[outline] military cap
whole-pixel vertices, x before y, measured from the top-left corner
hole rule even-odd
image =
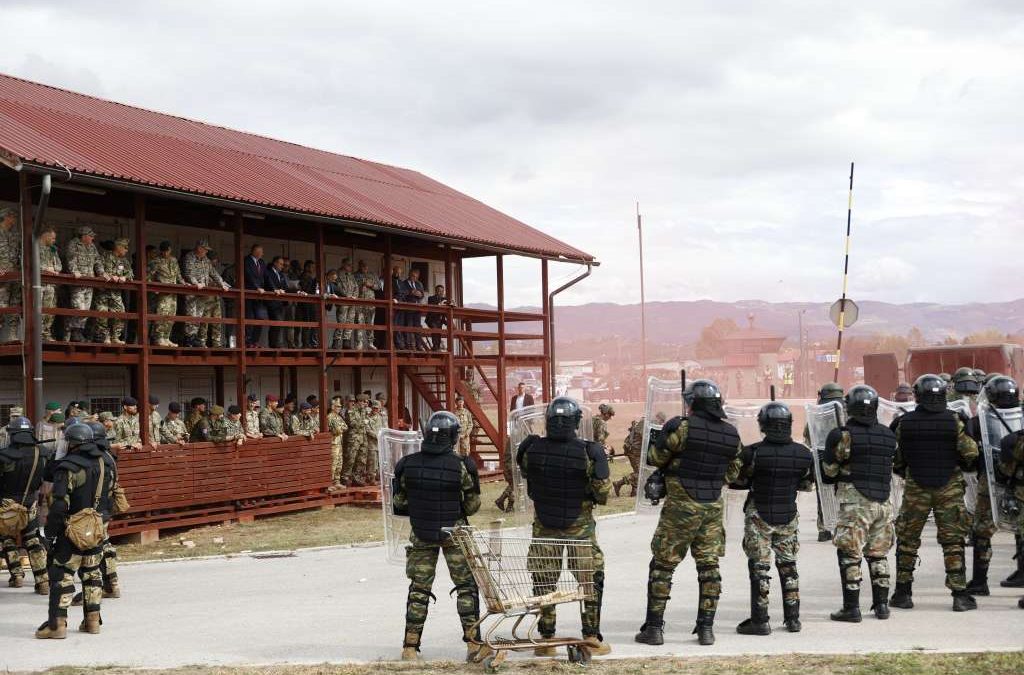
[[[259,400],[257,395],[251,393],[247,395],[247,400],[251,402],[255,402]]]
[[[312,405],[306,402],[302,402],[300,406],[300,410],[305,411],[311,410],[313,407]]]
[[[601,413],[614,415],[615,413],[614,407],[610,404],[599,404],[599,410]]]
[[[359,402],[366,402],[370,399],[364,394],[360,394],[356,396],[356,401]]]
[[[212,415],[224,415],[224,407],[217,405],[213,405],[210,411]]]
[[[95,231],[91,227],[87,226],[81,226],[75,231],[79,237],[91,236],[95,237],[96,235]]]
[[[17,217],[18,213],[17,209],[13,207],[6,207],[0,210],[0,221],[8,216],[12,216]]]
[[[195,407],[201,405],[205,405],[207,402],[205,398],[201,397],[194,397],[190,402],[191,407]]]
[[[181,413],[181,406],[179,402],[175,401],[171,401],[168,405],[168,411],[174,413]]]
[[[61,405],[57,402],[51,402],[46,403],[45,409],[49,411],[55,411],[60,410]]]
[[[122,398],[122,406],[137,406],[138,404],[137,400],[134,397],[129,396]]]
[[[345,396],[345,401],[349,401],[354,402],[356,399],[355,395],[351,394],[349,394]]]
[[[228,408],[227,413],[233,415],[242,413],[241,412],[241,410],[239,406],[235,405],[230,405]]]
[[[98,419],[101,422],[108,421],[112,421],[114,418],[114,414],[108,411],[99,412]]]
[[[116,238],[114,242],[115,247],[119,246],[127,249],[129,246],[129,239],[125,238]]]
[[[148,400],[149,404],[154,405],[159,405],[160,403],[160,399],[155,395],[151,394],[148,396]]]
[[[65,417],[63,413],[58,412],[51,415],[50,418],[51,423],[61,423],[65,421]]]
[[[159,247],[159,251],[163,252],[168,251],[172,249],[172,242],[165,240],[160,242]]]
[[[346,257],[341,260],[341,265],[350,265],[352,260],[348,257]]]
[[[383,392],[378,392],[375,397],[376,401],[377,400],[383,401],[385,398],[385,396]]]
[[[267,394],[266,397],[266,401],[269,403],[273,402],[277,402],[280,398],[276,395],[272,394]]]
[[[202,248],[208,250],[210,249],[210,245],[207,239],[201,239],[196,242],[195,249]]]
[[[292,403],[297,402],[297,397],[294,393],[291,393],[287,394],[284,400],[285,403]]]
[[[374,400],[370,402],[373,408],[382,408],[382,402],[378,400]]]

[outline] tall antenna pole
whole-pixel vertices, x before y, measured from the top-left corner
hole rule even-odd
[[[852,199],[854,172],[854,162],[851,163],[849,182],[848,211],[845,246],[845,252],[842,293],[840,303],[836,357],[834,376],[834,382],[838,384],[841,362],[842,340],[845,323],[845,318],[848,284],[850,242],[851,238],[852,204]]]
[[[642,220],[639,207],[639,202],[636,202],[636,213],[638,233],[639,251],[640,282],[641,326],[641,351],[643,384],[646,388],[648,379],[647,366],[646,318],[645,295],[645,282],[643,250]]]

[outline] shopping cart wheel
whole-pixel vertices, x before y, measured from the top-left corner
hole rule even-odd
[[[487,656],[480,662],[486,672],[490,673],[494,673],[499,670],[507,655],[506,651],[499,651],[495,653]]]
[[[589,649],[585,646],[578,646],[577,649],[579,656],[578,663],[584,666],[588,665],[591,661],[592,655]]]

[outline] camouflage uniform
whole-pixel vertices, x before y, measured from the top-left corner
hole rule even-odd
[[[688,422],[684,419],[675,431],[664,436],[664,442],[650,444],[647,463],[665,470],[667,495],[651,544],[652,556],[649,571],[647,624],[661,625],[671,589],[674,570],[684,559],[688,550],[692,553],[696,566],[699,584],[698,620],[714,620],[721,589],[721,578],[718,559],[725,554],[724,507],[724,495],[714,502],[700,503],[691,498],[676,475],[682,453],[686,451]],[[740,472],[742,444],[737,444],[735,458],[728,464],[723,484],[734,482]]]
[[[96,337],[97,341],[121,343],[125,324],[124,319],[116,318],[99,317],[96,321]],[[134,280],[134,275],[128,257],[118,257],[113,251],[107,251],[101,257],[101,262],[105,273],[112,277],[123,277],[127,280]],[[97,311],[126,312],[122,291],[113,289],[100,289],[95,293],[94,307]],[[115,246],[122,245],[127,248],[127,240],[120,239],[115,242]]]
[[[260,412],[259,419],[259,427],[262,434],[266,437],[278,436],[284,432],[283,420],[280,414],[274,410],[268,405]]]
[[[599,416],[594,416],[592,420],[593,441],[603,446],[604,446],[609,434],[606,420]]]
[[[418,649],[427,616],[439,553],[443,553],[450,577],[455,586],[453,593],[457,593],[457,609],[464,632],[464,640],[471,639],[479,614],[479,600],[478,589],[466,559],[458,545],[449,538],[442,545],[422,540],[410,532],[410,544],[406,549],[406,574],[410,581],[406,606],[406,621],[404,646]],[[479,488],[464,465],[461,469],[462,481],[462,509],[464,516],[456,524],[468,524],[467,518],[477,512],[480,507]],[[392,500],[396,511],[408,510],[408,500],[404,476]]]
[[[642,418],[633,421],[623,445],[623,451],[631,466],[631,472],[613,484],[617,496],[624,485],[631,486],[631,496],[636,496],[638,475],[640,467],[640,459],[642,448],[644,421]]]
[[[186,432],[189,434],[190,438],[197,441],[202,440],[195,432],[196,426],[207,417],[204,413],[198,410],[192,410],[186,418],[185,421]]]
[[[39,250],[40,274],[57,274],[63,272],[63,265],[56,245],[44,245],[40,243]],[[57,290],[55,285],[44,283],[41,287],[42,307],[47,308],[57,308]],[[55,319],[55,315],[43,313],[41,323],[41,336],[44,341],[53,341],[52,327]]]
[[[464,406],[461,408],[457,408],[453,413],[458,418],[460,425],[460,434],[457,448],[458,452],[461,456],[468,456],[471,451],[471,437],[474,424],[474,419],[472,413]]]
[[[342,456],[344,433],[349,429],[342,415],[334,408],[328,413],[327,420],[328,429],[332,435],[331,447],[332,469],[331,467],[332,484],[340,484],[342,477]]]
[[[500,511],[507,513],[514,511],[515,497],[515,493],[513,471],[514,458],[512,454],[511,443],[510,438],[506,437],[506,440],[503,465],[503,478],[506,483],[506,486],[500,496],[495,500],[495,504]]]
[[[1024,433],[1019,432],[1013,436],[1003,439],[998,466],[999,472],[1011,479],[1010,484],[1013,488],[1013,495],[1019,502],[1024,503],[1024,481],[1020,477],[1024,470]],[[1024,537],[1024,516],[1020,516],[1017,522],[1017,537]],[[1017,555],[1021,555],[1020,548]]]
[[[209,417],[204,417],[199,420],[193,428],[191,438],[196,441],[222,442],[226,440],[227,433],[223,415],[223,408],[219,406],[212,406]]]
[[[9,229],[0,228],[0,274],[12,272],[20,272],[21,268],[22,246],[21,229],[18,216],[16,211],[6,209],[0,212],[0,220],[5,219],[7,212],[14,216],[14,222]],[[0,282],[0,307],[20,307],[22,303],[22,292],[21,285],[18,281]],[[15,313],[3,315],[3,328],[0,332],[0,343],[17,339],[20,315]]]
[[[966,586],[964,551],[964,541],[968,531],[964,499],[965,483],[962,473],[957,471],[946,485],[938,488],[927,488],[916,483],[904,461],[898,447],[894,468],[895,473],[905,472],[904,493],[899,515],[896,522],[897,554],[897,583],[911,584],[921,541],[921,534],[930,512],[934,512],[938,541],[943,550],[946,575],[945,586],[953,591],[963,591]],[[957,449],[962,465],[973,464],[979,455],[976,443],[964,433],[964,423],[957,419],[958,436]],[[899,439],[900,431],[898,425],[895,431]]]
[[[346,271],[342,269],[338,273],[337,287],[338,293],[341,297],[356,298],[360,297],[360,288],[355,275],[350,271]],[[351,324],[362,323],[364,307],[353,305],[338,305],[336,309],[337,322]],[[335,329],[333,337],[333,348],[354,348],[353,334],[354,332],[352,328]],[[347,258],[342,264],[347,264]]]
[[[79,228],[79,236],[68,242],[65,251],[65,257],[68,267],[68,272],[72,274],[77,273],[84,277],[100,277],[104,275],[104,269],[99,251],[94,243],[85,244],[82,240],[83,232],[86,236],[93,231],[88,228]],[[93,297],[93,288],[85,286],[71,288],[69,301],[71,309],[87,310],[91,309]],[[86,323],[86,317],[71,316],[67,318],[65,324],[68,331],[80,338]]]
[[[319,419],[311,414],[305,413],[292,416],[292,433],[296,435],[314,435],[319,433]]]
[[[348,426],[348,433],[346,437],[343,460],[343,480],[350,484],[359,478],[357,472],[365,466],[366,436],[368,425],[368,414],[364,405],[356,405],[349,410],[347,422]],[[358,401],[365,403],[366,399],[365,395],[359,394]]]
[[[161,442],[166,443],[177,443],[181,441],[187,442],[189,437],[185,423],[180,416],[173,419],[169,418],[162,421],[160,433]]]
[[[379,277],[371,272],[356,272],[355,278],[359,286],[359,299],[375,300],[375,290],[380,282]],[[372,329],[358,331],[354,338],[357,349],[374,349],[374,335]],[[376,308],[372,306],[364,306],[357,309],[359,319],[358,323],[373,327]]]
[[[156,409],[149,412],[148,420],[149,428],[149,444],[159,444],[161,441],[161,427],[162,421],[160,413]]]
[[[114,420],[113,433],[114,431],[113,443],[118,444],[126,443],[130,445],[141,444],[139,414],[131,415],[124,413]]]
[[[226,285],[207,255],[201,258],[192,250],[185,255],[182,272],[185,282],[189,284],[201,284],[207,288],[215,287],[220,288]],[[186,315],[193,317],[216,317],[220,312],[219,297],[214,295],[191,295],[186,297]],[[185,326],[185,334],[187,338],[198,341],[208,331],[208,324],[190,323]],[[222,324],[217,324],[211,332],[210,347],[222,347]]]
[[[370,407],[366,428],[366,447],[364,455],[364,461],[361,472],[364,481],[368,484],[374,484],[377,480],[379,475],[378,458],[379,453],[378,442],[378,433],[386,425],[379,408]]]
[[[164,284],[184,285],[185,283],[178,261],[172,256],[165,257],[161,255],[149,262],[147,270],[148,281]],[[174,316],[177,312],[177,295],[170,293],[156,293],[152,313],[164,316]],[[160,320],[153,323],[151,336],[160,344],[169,343],[174,321]]]
[[[29,509],[28,521],[20,533],[21,547],[27,551],[37,593],[44,594],[48,586],[47,553],[39,533],[39,514],[37,507],[41,481],[45,479],[48,462],[52,461],[53,453],[48,444],[38,446],[38,459],[35,459],[35,449],[29,449],[23,460],[28,462],[28,457],[33,457],[36,465],[30,482],[19,470],[20,455],[7,456],[0,454],[0,486],[3,490],[0,494],[0,500],[9,499]],[[18,544],[15,537],[0,537],[0,544],[10,577],[10,585],[17,587],[24,576]],[[54,429],[50,437],[56,438],[60,432]],[[44,440],[44,435],[36,433],[39,440]]]
[[[260,424],[260,410],[247,409],[245,413],[245,426],[247,434],[261,435]]]
[[[241,417],[234,421],[229,414],[223,418],[225,436],[224,441],[235,441],[245,438],[245,431],[242,424]]]

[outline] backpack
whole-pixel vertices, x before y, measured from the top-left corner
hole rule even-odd
[[[0,502],[0,536],[8,538],[15,538],[28,526],[31,511],[22,504],[27,498],[29,487],[32,483],[38,462],[39,456],[39,447],[35,446],[33,464],[28,478],[22,500],[5,499]]]
[[[99,477],[94,498],[94,507],[83,509],[75,513],[68,518],[65,531],[66,536],[77,549],[84,551],[98,548],[105,539],[105,528],[101,515],[97,509],[102,495],[105,463],[101,458]]]

